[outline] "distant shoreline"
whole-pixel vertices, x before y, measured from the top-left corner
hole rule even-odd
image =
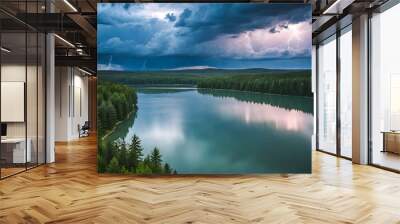
[[[294,95],[278,94],[262,92],[254,91],[241,90],[231,89],[224,89],[204,88],[200,88],[195,85],[175,84],[170,85],[158,84],[152,85],[148,84],[150,85],[127,85],[134,88],[148,88],[150,89],[151,87],[158,88],[166,88],[170,87],[171,88],[175,88],[179,87],[186,88],[200,89],[207,90],[222,90],[227,91],[244,92],[249,93],[262,94],[276,96],[277,96],[298,97],[310,99],[312,99],[315,97],[313,96],[308,96]]]

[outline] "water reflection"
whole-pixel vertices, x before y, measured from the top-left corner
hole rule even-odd
[[[135,134],[139,135],[143,142],[152,142],[156,146],[163,146],[165,149],[174,148],[169,146],[174,146],[178,144],[183,141],[185,137],[182,125],[182,117],[181,112],[179,108],[179,103],[173,103],[169,102],[170,107],[169,105],[162,110],[157,111],[153,111],[151,119],[146,119],[146,122],[140,122],[143,120],[138,120],[135,125],[130,127],[124,141],[129,141],[133,136]],[[147,110],[147,106],[143,104],[139,104],[144,108],[138,110],[138,116],[142,117],[146,115]],[[141,130],[140,133],[136,133],[135,130]]]
[[[225,98],[233,98],[239,101],[253,103],[269,104],[270,105],[281,108],[299,110],[311,114],[313,113],[313,102],[310,98],[306,97],[291,96],[268,94],[236,91],[232,90],[222,90],[200,89],[196,89],[200,94],[209,95],[216,97]]]
[[[129,128],[118,133],[129,141],[135,133],[141,138],[144,149],[144,155],[148,153],[156,146],[160,148],[164,161],[168,162],[180,173],[254,173],[269,172],[302,173],[311,171],[311,153],[312,115],[308,112],[313,110],[307,107],[312,104],[312,99],[296,97],[285,97],[235,91],[213,90],[147,88],[139,90],[138,99],[138,109],[137,117]]]
[[[255,103],[251,103],[241,102],[234,99],[227,99],[224,103],[217,106],[218,111],[223,114],[227,116],[233,116],[243,121],[248,124],[251,123],[264,123],[266,122],[273,123],[275,128],[290,131],[301,131],[303,133],[308,135],[312,131],[313,127],[312,119],[312,115],[297,110],[291,109],[285,109],[267,104]]]

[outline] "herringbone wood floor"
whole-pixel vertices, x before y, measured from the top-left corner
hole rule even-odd
[[[318,152],[313,152],[313,175],[263,175],[259,176],[197,177],[169,177],[153,178],[126,176],[98,175],[95,168],[96,152],[95,138],[91,137],[86,139],[68,144],[58,144],[55,164],[40,167],[10,178],[0,181],[0,223],[153,223],[324,223],[400,223],[400,175],[368,166],[351,165],[351,162]]]

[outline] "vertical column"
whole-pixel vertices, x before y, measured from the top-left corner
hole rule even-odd
[[[352,96],[353,94],[352,103],[352,159],[354,163],[361,164],[368,164],[368,88],[368,19],[368,15],[364,14],[359,17],[354,19],[353,18],[352,30],[353,28],[352,41],[353,49],[352,58]]]
[[[55,128],[55,45],[54,34],[50,33],[46,35],[46,163],[50,163],[55,162],[55,146],[54,142]],[[46,12],[54,12],[54,7],[51,1],[47,1],[46,8]]]
[[[341,103],[341,91],[340,87],[341,79],[341,75],[340,48],[340,40],[341,32],[338,26],[336,33],[336,155],[341,157],[341,107],[340,109]]]

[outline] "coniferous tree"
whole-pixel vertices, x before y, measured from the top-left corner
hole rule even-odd
[[[122,139],[118,146],[118,158],[117,156],[120,166],[124,166],[127,167],[128,165],[128,151],[126,145],[126,144]]]
[[[141,145],[141,142],[138,136],[136,135],[134,135],[131,140],[131,142],[129,146],[129,160],[128,158],[129,167],[132,169],[136,169],[142,159],[143,155],[143,149]]]
[[[165,163],[164,165],[164,169],[163,170],[165,174],[171,174],[172,171],[168,163]]]
[[[151,163],[151,167],[153,171],[153,173],[161,173],[162,169],[162,164],[161,166],[162,161],[160,152],[158,148],[156,147],[155,147],[152,152],[150,157]]]
[[[118,160],[116,157],[113,157],[108,166],[107,171],[110,173],[120,173],[120,168]]]
[[[114,126],[117,121],[118,121],[117,112],[113,104],[109,102],[107,105],[108,119],[110,124],[110,128]]]

